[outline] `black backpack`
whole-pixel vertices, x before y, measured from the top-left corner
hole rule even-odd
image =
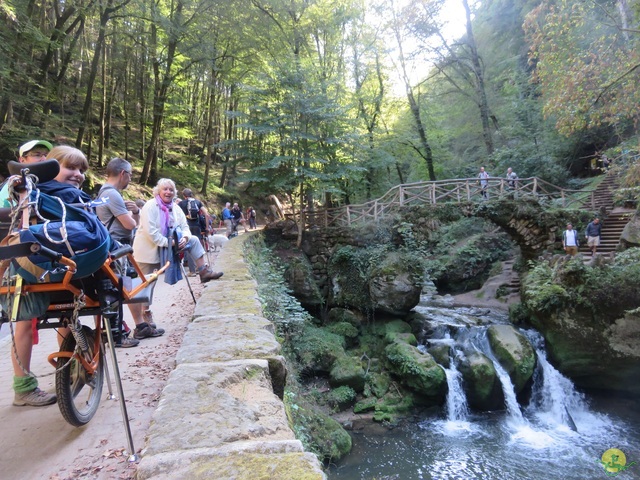
[[[199,212],[199,208],[197,203],[195,199],[191,198],[188,199],[187,208],[187,219],[192,220],[198,220]]]

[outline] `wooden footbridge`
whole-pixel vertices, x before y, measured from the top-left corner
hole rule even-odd
[[[455,179],[404,184],[393,187],[380,198],[361,204],[344,205],[339,207],[305,212],[305,226],[342,227],[350,227],[355,225],[376,222],[388,215],[408,206],[433,205],[445,203],[468,203],[485,201],[489,199],[506,197],[515,198],[535,197],[539,199],[545,199],[558,207],[567,208],[580,206],[596,210],[594,190],[571,190],[558,187],[536,177],[513,180],[502,178],[488,178],[484,194],[477,178]]]

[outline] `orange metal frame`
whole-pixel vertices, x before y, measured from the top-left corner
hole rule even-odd
[[[0,286],[0,295],[15,294],[17,289],[21,293],[52,292],[67,291],[79,296],[83,291],[71,283],[72,278],[76,270],[76,263],[64,256],[57,262],[68,267],[61,282],[38,284],[22,284],[19,289],[15,285],[9,286]],[[94,340],[93,357],[89,359],[83,358],[74,352],[53,352],[48,357],[48,362],[56,369],[58,358],[70,358],[75,357],[91,376],[98,369],[102,328],[102,315],[95,315],[95,328],[96,334]],[[158,276],[164,272],[169,266],[169,261],[160,269],[145,277],[143,273],[130,252],[127,256],[130,263],[136,271],[142,283],[130,291],[123,289],[123,302],[126,303],[132,299],[149,285],[157,280]],[[109,256],[101,268],[104,274],[111,280],[114,285],[118,285],[119,281],[118,277],[110,265],[117,260]],[[57,311],[74,308],[75,304],[55,304],[49,306],[47,311]],[[84,301],[86,307],[95,308],[100,306],[99,301],[85,296]]]

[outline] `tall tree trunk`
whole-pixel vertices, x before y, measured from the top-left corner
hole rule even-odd
[[[489,155],[493,154],[494,148],[489,118],[490,114],[487,99],[484,78],[484,72],[479,57],[472,26],[470,8],[467,0],[462,0],[466,16],[466,25],[467,43],[470,50],[472,67],[474,74],[476,80],[474,84],[478,101],[478,105],[480,112],[483,133],[483,137],[486,148]]]
[[[421,120],[419,106],[414,97],[413,89],[410,85],[406,85],[406,91],[411,113],[415,122],[415,126],[419,136],[422,148],[420,152],[426,163],[430,181],[435,181],[436,178],[434,170],[432,150],[428,141],[426,131]]]
[[[107,88],[107,80],[106,67],[107,63],[106,52],[106,44],[103,44],[103,58],[101,71],[102,83],[102,90],[100,110],[99,135],[97,162],[97,166],[101,168],[103,165],[103,161],[105,138],[105,118],[106,114]]]
[[[430,181],[435,181],[436,179],[433,163],[433,157],[432,150],[428,141],[427,134],[421,119],[419,105],[415,98],[414,91],[409,78],[403,48],[402,36],[400,30],[400,23],[395,9],[392,9],[394,20],[393,27],[399,52],[399,61],[403,80],[407,97],[417,133],[419,137],[421,149],[415,148],[419,155],[424,159],[426,163]]]
[[[78,132],[75,144],[77,149],[82,149],[82,145],[86,128],[90,121],[93,89],[98,72],[98,69],[105,38],[106,30],[106,26],[113,10],[110,8],[104,8],[101,12],[100,16],[99,33],[96,42],[87,85],[87,90],[81,115],[82,117],[82,122]],[[112,0],[108,0],[108,5],[111,6]]]
[[[156,183],[157,177],[158,145],[162,126],[168,91],[173,79],[171,70],[176,54],[180,33],[183,5],[182,0],[178,0],[168,33],[169,40],[166,51],[166,57],[161,60],[156,54],[153,59],[154,81],[153,117],[151,134],[140,181],[143,184]],[[151,38],[156,52],[157,40],[157,26],[153,24]],[[165,65],[164,72],[160,71],[161,63]]]
[[[215,155],[218,148],[213,145],[218,143],[215,137],[214,126],[214,121],[216,113],[216,98],[217,92],[216,88],[217,82],[216,83],[217,74],[215,65],[211,68],[210,75],[210,82],[208,96],[207,120],[205,134],[205,169],[200,193],[205,196],[206,195],[213,155]]]

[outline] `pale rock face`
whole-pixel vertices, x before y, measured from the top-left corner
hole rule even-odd
[[[623,233],[622,231],[620,242],[627,247],[636,247],[640,246],[640,217],[636,214],[629,222],[624,228]]]

